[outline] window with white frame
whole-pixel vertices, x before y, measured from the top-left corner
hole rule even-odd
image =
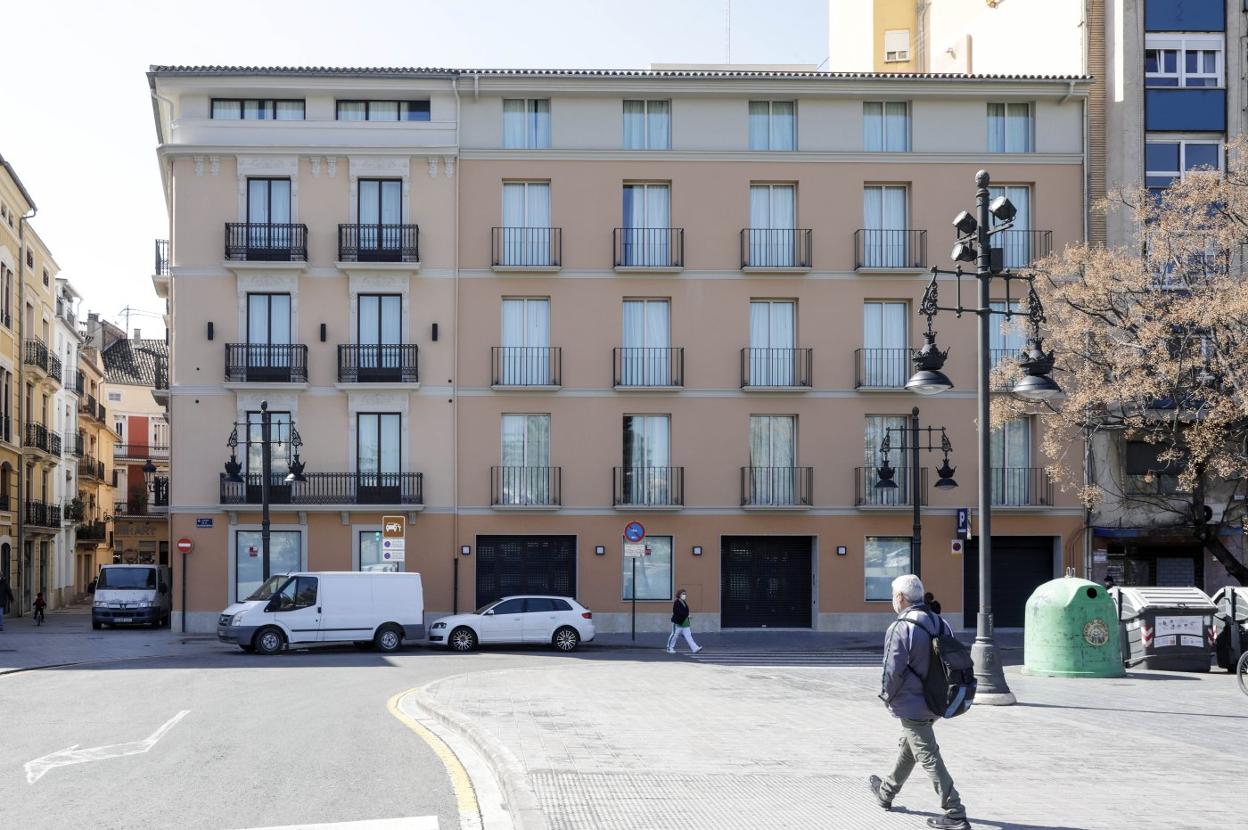
[[[894,30],[885,30],[884,38],[885,62],[906,62],[910,60],[910,31],[906,29],[898,29]]]
[[[625,149],[647,149],[656,150],[671,149],[671,102],[666,100],[624,100],[623,105],[623,145]]]
[[[636,600],[641,601],[653,601],[670,600],[672,592],[672,536],[647,536],[645,540],[647,551],[645,556],[633,559],[621,556],[622,568],[622,599],[628,601],[633,599],[633,579],[636,574]]]
[[[789,151],[796,149],[796,105],[794,101],[749,101],[749,150]]]
[[[1033,140],[1034,128],[1031,103],[987,103],[988,145],[988,152],[1009,153],[1033,152],[1034,148]]]
[[[336,103],[336,121],[430,121],[430,100],[352,100],[338,99]]]
[[[503,99],[503,148],[524,149],[543,149],[551,147],[551,128],[550,99]]]
[[[1147,141],[1145,148],[1146,186],[1152,190],[1160,190],[1185,177],[1186,173],[1198,169],[1222,170],[1222,144],[1218,141],[1193,141],[1177,139],[1166,141]]]
[[[894,578],[912,572],[912,541],[910,537],[879,537],[871,536],[865,538],[864,551],[864,596],[867,601],[891,601],[892,597],[891,585]]]
[[[305,120],[305,101],[301,99],[212,99],[210,117],[214,120]]]
[[[1224,87],[1224,37],[1220,34],[1167,34],[1146,34],[1145,53],[1145,86],[1155,88],[1178,87]]]
[[[864,150],[870,152],[906,152],[910,150],[910,119],[908,102],[901,101],[877,102],[863,102],[863,121],[864,125],[863,140]]]

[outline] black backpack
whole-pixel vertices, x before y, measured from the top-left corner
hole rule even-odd
[[[909,663],[906,667],[922,681],[925,700],[929,709],[939,717],[948,719],[962,714],[969,710],[974,700],[977,688],[972,657],[967,647],[957,640],[937,616],[936,621],[937,628],[935,633],[908,617],[901,617],[905,621],[920,627],[929,635],[931,654],[927,676],[921,676]]]

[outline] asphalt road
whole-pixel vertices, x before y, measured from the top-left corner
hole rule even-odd
[[[496,660],[515,660],[516,655],[453,655],[417,649],[386,656],[352,649],[312,650],[262,658],[222,646],[191,655],[26,672],[0,677],[0,809],[5,826],[17,828],[249,828],[437,815],[442,830],[461,826],[446,769],[433,751],[386,709],[389,697],[442,676],[488,668]],[[33,784],[27,781],[26,762],[69,748],[114,747],[93,754],[110,755],[141,748],[116,746],[144,740],[184,709],[187,713],[146,751],[48,768]]]

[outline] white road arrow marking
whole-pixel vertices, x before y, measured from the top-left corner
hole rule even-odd
[[[188,714],[190,710],[182,710],[163,724],[149,736],[143,740],[84,749],[80,749],[75,745],[28,762],[24,765],[28,783],[33,784],[53,768],[144,753],[152,749],[160,739]]]

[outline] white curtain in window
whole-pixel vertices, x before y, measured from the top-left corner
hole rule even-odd
[[[884,106],[885,136],[884,149],[890,152],[905,152],[909,150],[909,133],[908,104],[904,102],[886,102]]]
[[[622,258],[625,265],[634,266],[665,267],[671,263],[668,230],[670,219],[670,190],[667,184],[628,184],[623,187],[623,221]]]
[[[670,462],[670,419],[667,415],[653,416],[624,416],[624,454],[623,495],[627,504],[670,504],[671,488],[668,466]]]
[[[527,120],[526,103],[525,99],[503,99],[503,148],[524,148],[526,144],[526,124]]]
[[[369,103],[368,119],[371,121],[397,121],[399,116],[399,106],[397,101],[373,101]]]
[[[794,467],[796,455],[795,437],[796,433],[796,418],[792,416],[750,416],[750,494],[752,503],[780,505],[794,503],[796,484]]]
[[[1031,431],[1030,419],[1019,418],[1004,423],[993,429],[990,438],[990,449],[993,469],[992,488],[993,503],[1005,505],[1025,505],[1030,503]]]
[[[750,218],[749,261],[751,265],[767,267],[792,267],[796,261],[796,188],[792,185],[750,185]]]
[[[749,110],[749,150],[769,150],[770,113],[769,101],[750,101],[748,106]]]
[[[502,418],[502,468],[498,497],[503,504],[545,504],[549,502],[549,480],[546,469],[549,465],[549,415],[541,414],[516,415],[504,414]]]
[[[1028,152],[1032,151],[1031,140],[1032,136],[1030,110],[1030,105],[1026,103],[1012,103],[1006,105],[1005,130],[1005,147],[1008,152]]]
[[[873,152],[883,151],[885,146],[884,141],[884,116],[883,111],[884,105],[880,102],[863,102],[863,123],[864,127],[863,138],[864,151]]]
[[[365,120],[367,111],[367,102],[357,101],[355,102],[338,102],[337,107],[337,116],[339,121],[361,121]]]
[[[239,101],[235,100],[213,100],[211,107],[211,118],[215,120],[238,120],[241,116],[241,110]]]
[[[795,103],[790,101],[771,102],[770,137],[770,149],[777,151],[790,151],[796,149],[796,126]]]
[[[503,264],[533,266],[547,265],[551,264],[552,248],[550,241],[550,188],[547,182],[513,182],[503,184],[503,236],[500,257]]]
[[[275,107],[276,120],[304,120],[305,114],[305,105],[303,101],[277,101]]]
[[[907,223],[906,188],[902,186],[882,186],[873,185],[864,187],[864,237],[863,264],[867,267],[886,267],[891,268],[904,267],[907,263],[907,242],[905,230]]]
[[[1030,231],[1030,187],[1023,185],[1009,185],[1005,186],[990,186],[990,199],[995,199],[1002,195],[1009,199],[1016,209],[1016,213],[1012,230],[1006,231],[998,236],[1000,246],[1003,248],[1004,263],[1007,268],[1015,268],[1024,267],[1030,263],[1032,258],[1032,241]]]
[[[500,371],[500,380],[505,385],[549,385],[551,381],[549,343],[549,329],[550,319],[549,300],[545,298],[505,298],[502,304],[502,351]]]
[[[646,102],[638,100],[624,100],[623,105],[623,145],[625,149],[646,149],[647,145]]]
[[[669,301],[661,299],[646,300],[625,300],[623,304],[623,348],[621,354],[621,382],[627,386],[667,386],[671,383],[669,354],[670,336]]]
[[[883,489],[874,487],[878,478],[876,470],[883,463],[879,451],[889,429],[906,428],[909,420],[903,416],[866,416],[864,435],[864,479],[862,483],[863,502],[870,505],[895,505],[908,504],[910,480],[910,462],[907,450],[909,442],[904,433],[892,432],[889,463],[896,471],[893,481],[899,486],[895,489]]]
[[[1026,342],[1025,317],[1021,316],[1014,317],[1007,321],[1003,316],[995,315],[990,330],[990,349],[994,365],[1001,359],[1010,359],[1020,351]],[[992,309],[1002,313],[1007,309],[1004,301],[990,303]],[[1022,312],[1022,303],[1015,301],[1010,304],[1010,310],[1014,312]]]
[[[647,105],[647,149],[657,150],[670,148],[671,122],[671,117],[670,113],[671,105],[669,101],[649,101]]]
[[[529,148],[549,148],[551,144],[551,126],[550,99],[538,99],[530,101],[529,138]]]
[[[884,388],[904,386],[908,358],[907,305],[903,302],[868,301],[864,303],[864,333],[861,371],[863,385]]]
[[[796,356],[796,303],[789,301],[752,301],[750,307],[750,327],[751,345],[749,355],[750,385],[761,386],[792,386],[795,382]]]
[[[999,103],[987,103],[988,152],[1006,152],[1005,104]]]

